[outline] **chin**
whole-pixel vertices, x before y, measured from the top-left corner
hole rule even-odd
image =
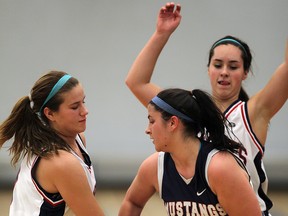
[[[161,152],[161,150],[160,150],[156,148],[155,147],[156,152]]]
[[[155,150],[158,152],[164,151],[162,149],[158,147],[158,149],[155,145]]]

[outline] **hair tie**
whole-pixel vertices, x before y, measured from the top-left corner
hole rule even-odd
[[[29,92],[28,96],[30,103],[30,107],[33,111],[34,106],[34,102],[33,101],[30,93]]]

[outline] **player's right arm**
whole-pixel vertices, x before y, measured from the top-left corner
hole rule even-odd
[[[181,6],[173,3],[168,3],[160,9],[158,17],[156,30],[151,37],[139,54],[132,65],[127,76],[125,81],[127,85],[132,92],[142,104],[146,107],[152,98],[160,92],[161,88],[158,86],[150,82],[153,72],[155,66],[158,58],[162,50],[169,39],[171,35],[180,23],[181,19]]]
[[[39,163],[37,170],[37,179],[41,185],[46,191],[51,193],[55,193],[59,192],[67,204],[76,216],[81,216],[94,215],[101,216],[105,216],[95,197],[89,185],[85,172],[78,159],[74,155],[67,151],[59,150],[58,154],[53,155],[48,158],[42,158]]]
[[[140,216],[143,209],[145,205],[150,198],[158,189],[157,169],[158,161],[158,153],[154,153],[154,154],[147,158],[141,165],[135,178],[127,191],[123,201],[120,208],[118,216]]]

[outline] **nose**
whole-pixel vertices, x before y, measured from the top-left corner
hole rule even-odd
[[[83,104],[83,105],[80,112],[81,115],[88,115],[89,112],[86,106]]]
[[[221,71],[221,76],[228,76],[229,75],[229,71],[227,66],[224,66]]]
[[[145,129],[145,133],[148,135],[152,133],[151,132],[149,128],[148,127]]]

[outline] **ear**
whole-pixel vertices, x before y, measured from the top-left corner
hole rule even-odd
[[[208,66],[207,71],[207,73],[210,78],[210,71]]]
[[[248,71],[244,71],[244,75],[242,79],[242,80],[246,80],[246,79],[248,76]]]
[[[54,121],[54,112],[50,109],[47,107],[45,107],[43,111],[44,115],[49,119],[47,120]]]
[[[171,130],[175,130],[178,126],[180,122],[180,119],[178,117],[174,116],[172,116],[169,123],[169,128],[170,126]]]

